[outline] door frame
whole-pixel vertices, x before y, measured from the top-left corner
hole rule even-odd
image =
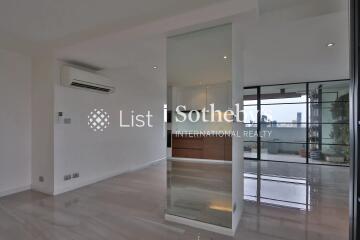
[[[359,171],[360,173],[359,158],[359,115],[360,111],[358,102],[359,86],[359,46],[360,48],[359,36],[360,24],[358,15],[360,11],[359,10],[360,4],[358,0],[350,0],[349,10],[350,12],[350,70],[351,74],[350,93],[350,150],[351,154],[350,171],[350,187],[349,191],[350,195],[349,201],[350,201],[349,207],[350,233],[350,240],[355,240],[360,237],[359,216],[359,212],[360,208],[359,203],[359,182],[360,178]]]

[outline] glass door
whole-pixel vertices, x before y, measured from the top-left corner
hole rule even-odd
[[[306,107],[306,84],[292,84],[288,85],[265,86],[260,88],[261,119],[260,126],[261,160],[266,160],[286,162],[306,163],[306,118],[307,114]]]
[[[320,164],[342,166],[349,166],[350,160],[350,137],[349,116],[350,104],[349,98],[350,80],[333,80],[324,81],[251,87],[245,89],[244,106],[244,123],[245,127],[244,140],[244,158],[268,161]]]

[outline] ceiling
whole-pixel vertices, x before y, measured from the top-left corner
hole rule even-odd
[[[313,0],[259,0],[257,15],[244,25],[243,34],[244,58],[245,86],[348,78],[349,74],[349,39],[347,0],[317,0],[315,4]],[[121,76],[126,72],[136,72],[145,75],[154,73],[153,66],[158,66],[158,70],[168,72],[168,85],[194,85],[224,82],[231,80],[231,38],[231,28],[225,25],[181,35],[174,36],[168,39],[167,54],[167,67],[163,60],[165,52],[165,37],[169,29],[193,23],[199,15],[208,15],[206,10],[200,14],[196,11],[191,14],[184,14],[174,18],[168,18],[158,21],[154,24],[146,24],[134,31],[121,31],[116,35],[109,35],[63,48],[57,52],[57,58],[64,60],[76,60],[103,68],[108,72],[113,72],[121,81]],[[334,47],[326,47],[329,42],[335,42]],[[269,5],[269,1],[277,3],[276,7]],[[212,13],[223,12],[227,11],[217,11],[215,7]],[[148,33],[142,35],[144,31]]]
[[[122,81],[122,78],[126,78],[128,74],[144,75],[143,76],[146,80],[146,75],[155,73],[153,72],[165,71],[163,65],[166,48],[166,43],[163,36],[148,36],[150,37],[135,39],[133,40],[110,45],[96,48],[75,50],[59,55],[59,59],[62,61],[75,61],[101,68],[102,69],[102,73],[110,77],[114,80]],[[155,70],[152,68],[155,66],[160,69]]]
[[[228,1],[226,0],[141,0],[2,0],[0,4],[0,33],[12,36],[34,42],[48,42],[70,37],[76,38],[78,34],[90,35],[99,32],[104,32],[109,31],[113,28],[128,28],[135,25],[162,18],[178,14],[215,3]]]
[[[167,72],[166,59],[166,37],[175,33],[193,31],[194,28],[199,29],[210,26],[215,23],[220,25],[224,20],[229,22],[229,17],[249,11],[254,11],[256,5],[253,0],[233,0],[218,4],[214,4],[178,15],[143,24],[135,27],[92,38],[54,49],[53,53],[56,58],[61,61],[74,61],[83,63],[103,69],[103,74],[110,74],[120,81],[128,74],[142,75],[145,79],[147,74],[154,74],[154,72],[163,73]],[[221,43],[222,36],[220,39],[214,39],[216,42]],[[152,68],[157,65],[157,70]]]
[[[306,0],[294,0],[290,1],[276,0],[259,0],[261,15],[243,31],[244,35],[242,39],[244,48],[244,77],[246,86],[274,84],[341,79],[349,78],[349,37],[348,14],[346,6],[347,0],[328,0],[333,4],[321,5],[309,5],[310,1]],[[168,39],[168,85],[177,86],[187,86],[218,83],[231,80],[231,27],[220,27],[183,35]],[[333,47],[328,47],[327,43],[335,43]],[[227,60],[222,59],[224,55],[228,56]]]
[[[286,24],[280,24],[272,26],[259,26],[251,30],[247,37],[244,57],[245,67],[245,81],[246,85],[259,85],[281,83],[316,81],[342,79],[349,78],[349,36],[348,15],[344,12],[338,12],[310,18],[307,18]],[[331,47],[326,46],[329,42],[336,44]]]

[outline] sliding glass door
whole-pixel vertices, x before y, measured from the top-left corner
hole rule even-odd
[[[349,80],[336,80],[334,81],[325,81],[308,83],[288,84],[252,87],[245,89],[244,105],[245,117],[245,141],[244,152],[245,158],[273,161],[322,164],[331,165],[343,165],[348,166],[350,157],[349,156]]]

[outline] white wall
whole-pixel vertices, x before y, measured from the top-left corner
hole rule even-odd
[[[0,166],[0,196],[2,196],[30,188],[31,178],[31,123],[30,111],[31,105],[30,87],[31,75],[31,59],[27,57],[6,51],[0,50],[0,112]]]
[[[54,78],[56,75],[56,71],[54,58],[50,55],[33,57],[32,62],[32,130],[32,188],[43,193],[52,194],[54,190],[54,176],[53,151],[54,147],[53,134],[53,128],[54,88]],[[39,179],[40,176],[45,179],[41,182]]]
[[[63,87],[57,82],[55,86],[55,114],[62,111],[65,118],[71,118],[71,124],[55,123],[54,134],[55,194],[70,190],[128,171],[146,166],[155,161],[166,158],[166,144],[165,125],[163,119],[163,106],[166,102],[166,69],[162,67],[155,71],[151,66],[147,68],[142,68],[135,71],[109,71],[104,73],[112,79],[116,87],[115,93],[109,95]],[[153,128],[120,128],[119,110],[123,110],[126,121],[129,121],[130,111],[133,110],[137,113],[145,114],[148,109],[154,116],[152,120]],[[110,114],[111,126],[102,133],[94,132],[87,126],[87,115],[95,108],[102,108]],[[64,175],[75,173],[80,172],[80,178],[64,181]],[[163,62],[160,66],[165,66],[165,43],[164,45]]]

